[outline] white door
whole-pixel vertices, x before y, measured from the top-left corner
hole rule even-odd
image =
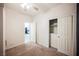
[[[73,42],[71,41],[73,41],[72,37],[73,33],[73,27],[72,29],[73,25],[73,24],[72,20],[73,22],[72,16],[70,16],[66,17],[58,18],[58,35],[57,33],[58,41],[58,49],[59,51],[68,55],[72,55],[73,53],[73,45],[72,47]]]
[[[51,47],[53,47],[57,49],[58,49],[58,45],[57,42],[58,44],[58,39],[57,34],[53,33],[49,34],[51,35]]]

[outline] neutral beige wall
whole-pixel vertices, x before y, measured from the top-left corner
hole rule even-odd
[[[4,55],[3,54],[3,7],[1,3],[0,5],[0,56]]]
[[[16,11],[9,8],[4,8],[6,9],[5,12],[6,16],[5,14],[6,18],[6,21],[5,19],[6,23],[5,25],[6,29],[5,27],[6,31],[4,32],[6,32],[5,35],[5,40],[7,41],[6,45],[6,49],[8,49],[16,46],[24,43],[24,22],[28,21],[29,19],[30,21],[30,17],[26,15],[20,13]]]
[[[60,5],[54,7],[54,8],[52,7],[52,9],[45,13],[41,13],[33,18],[37,24],[37,41],[39,44],[46,46],[46,47],[49,47],[49,21],[50,19],[54,19],[54,18],[60,18],[60,17],[70,16],[70,15],[73,15],[75,17],[76,14],[76,4],[60,4]],[[74,23],[74,27],[73,27],[74,29],[73,30],[74,30],[74,36],[73,37],[76,37],[76,32],[75,31],[77,30],[75,28],[76,27],[75,24],[77,23],[75,21],[76,21],[76,18],[73,23]],[[76,38],[73,39],[74,40],[74,43],[73,43],[76,46]],[[74,52],[74,53],[76,53]],[[75,22],[75,23],[74,22]]]

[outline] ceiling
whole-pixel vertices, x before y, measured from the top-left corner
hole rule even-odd
[[[9,8],[11,8],[24,14],[26,14],[30,16],[34,16],[41,12],[45,12],[54,7],[60,4],[56,3],[32,3],[33,7],[28,9],[25,9],[21,7],[21,4],[23,3],[5,3],[5,6]]]

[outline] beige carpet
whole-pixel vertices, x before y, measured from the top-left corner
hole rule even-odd
[[[8,50],[6,50],[6,56],[67,56],[64,54],[59,52],[54,48],[47,48],[38,44],[37,44],[30,42],[31,43],[21,45],[14,48],[12,48]]]

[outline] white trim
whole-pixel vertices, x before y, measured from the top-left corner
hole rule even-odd
[[[5,8],[3,6],[3,56],[5,56],[5,32],[6,28],[5,30],[5,23],[6,25],[5,21],[6,17],[5,12]]]
[[[22,43],[20,43],[16,45],[6,48],[5,50],[13,48],[20,45],[25,44],[23,41]]]
[[[72,15],[74,16],[73,19],[73,39],[74,43],[73,41],[74,45],[74,51],[73,53],[76,57],[76,47],[77,49],[76,44],[77,46],[76,42],[77,44],[76,37],[76,15]]]

